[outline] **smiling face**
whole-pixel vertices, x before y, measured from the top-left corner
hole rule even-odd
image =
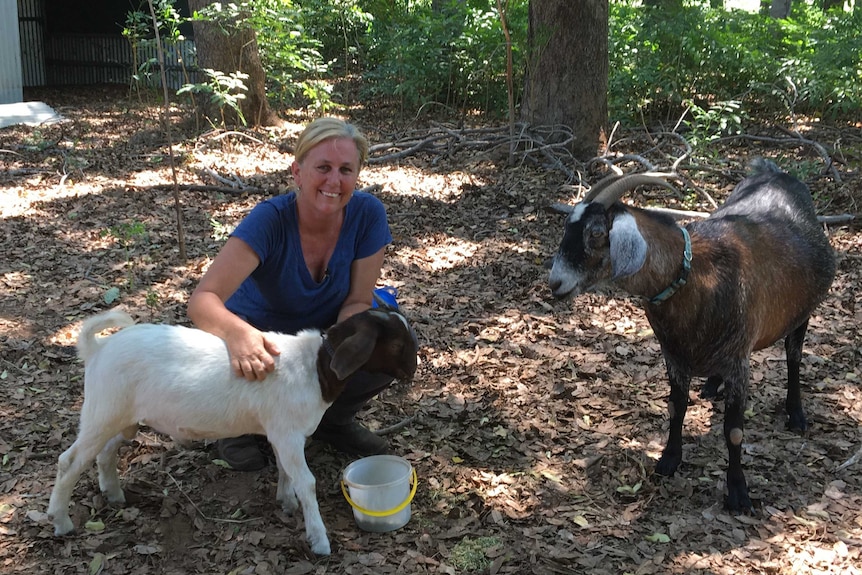
[[[325,140],[309,150],[301,162],[293,162],[292,171],[295,182],[299,189],[298,199],[305,207],[323,215],[333,214],[341,211],[350,199],[357,183],[360,167],[360,154],[355,142],[351,138],[339,137]]]

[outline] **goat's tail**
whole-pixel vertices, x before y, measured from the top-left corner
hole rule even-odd
[[[134,320],[126,312],[116,309],[92,317],[85,321],[78,336],[77,347],[79,357],[86,362],[99,350],[102,345],[101,339],[96,337],[99,332],[109,328],[124,328],[135,324]]]

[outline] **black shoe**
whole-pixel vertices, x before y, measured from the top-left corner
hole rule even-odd
[[[255,471],[263,469],[267,464],[267,458],[260,449],[257,438],[253,435],[244,435],[239,437],[222,439],[217,441],[217,450],[219,458],[228,463],[234,470],[243,471]]]
[[[355,421],[343,425],[321,424],[313,434],[312,438],[329,444],[337,450],[351,455],[364,456],[374,455],[387,453],[389,449],[388,442],[384,439]]]

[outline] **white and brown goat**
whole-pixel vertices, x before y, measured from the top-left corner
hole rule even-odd
[[[406,318],[395,310],[368,310],[338,323],[324,333],[308,329],[295,335],[267,334],[279,347],[275,371],[261,382],[249,383],[232,373],[226,343],[211,333],[185,327],[135,323],[127,313],[114,310],[86,320],[78,340],[78,351],[85,363],[85,383],[78,438],[59,458],[57,476],[48,509],[58,536],[74,531],[68,508],[72,491],[80,474],[96,458],[100,487],[110,502],[119,503],[126,501],[117,475],[118,445],[135,434],[139,425],[146,425],[180,440],[216,439],[247,434],[266,434],[275,452],[279,474],[277,497],[286,511],[293,512],[301,505],[311,550],[320,555],[330,554],[330,545],[317,503],[314,478],[304,456],[305,439],[314,432],[325,411],[344,388],[345,380],[358,370],[381,373],[403,380],[412,378],[417,366],[417,342]],[[97,339],[98,332],[111,327],[125,328],[112,335]]]

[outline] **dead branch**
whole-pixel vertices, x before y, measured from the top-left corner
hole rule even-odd
[[[381,436],[393,433],[402,429],[411,423],[416,420],[416,414],[412,416],[408,417],[397,423],[387,427],[380,429],[375,432],[378,436]]]
[[[835,471],[841,471],[853,465],[862,458],[862,447],[860,447],[858,451],[846,461],[837,467]]]

